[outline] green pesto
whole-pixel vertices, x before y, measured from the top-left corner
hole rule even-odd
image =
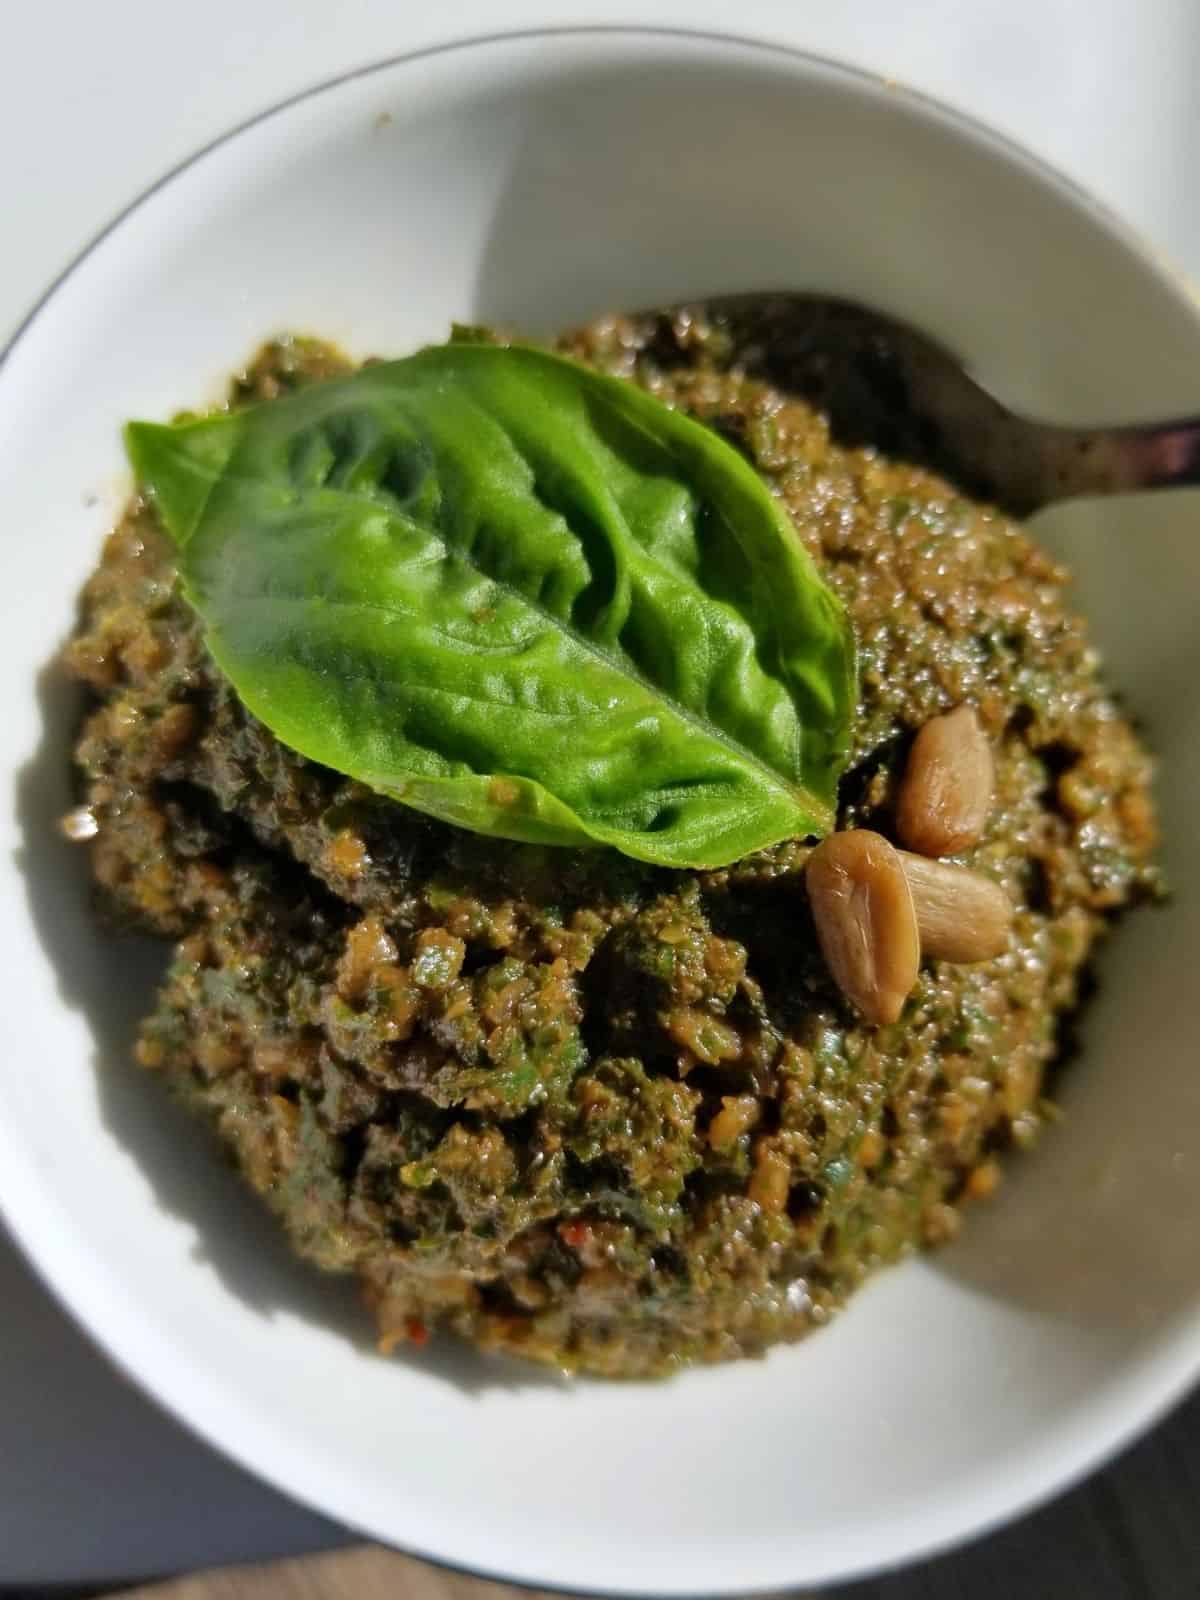
[[[358,1279],[386,1347],[447,1330],[481,1345],[575,1370],[638,1377],[757,1352],[825,1323],[864,1276],[883,1263],[951,1236],[968,1206],[993,1186],[1004,1151],[1030,1143],[1053,1114],[1045,1084],[1090,951],[1116,912],[1154,889],[1150,763],[1102,679],[1084,627],[1065,602],[1066,577],[1023,531],[916,468],[836,445],[818,414],[756,370],[755,354],[787,331],[765,326],[736,337],[699,313],[689,321],[612,319],[563,340],[566,352],[716,430],[756,470],[855,627],[862,666],[851,763],[839,786],[838,823],[886,829],[909,740],[927,718],[966,700],[976,707],[994,748],[997,793],[986,834],[964,862],[1002,884],[1015,905],[1012,950],[976,968],[927,963],[899,1024],[869,1029],[848,1010],[820,963],[803,891],[807,844],[788,840],[716,870],[665,869],[610,851],[560,849],[487,837],[431,819],[287,747],[251,713],[214,662],[195,611],[181,597],[174,547],[148,505],[131,506],[88,585],[68,664],[93,693],[76,752],[82,795],[99,824],[90,857],[107,907],[174,942],[174,955],[139,1041],[139,1059],[211,1125],[306,1260]],[[289,341],[268,348],[232,391],[235,405],[272,398],[345,371],[328,349]]]

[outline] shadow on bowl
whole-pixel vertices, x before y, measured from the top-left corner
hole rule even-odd
[[[1067,1026],[1081,1035],[1054,1087],[1066,1110],[1063,1125],[1048,1128],[1036,1153],[1007,1160],[1005,1187],[991,1204],[972,1207],[961,1241],[931,1258],[937,1268],[976,1292],[1121,1342],[1134,1340],[1195,1306],[1195,1263],[1191,1235],[1176,1220],[1195,1205],[1195,1178],[1179,1132],[1195,1122],[1174,1086],[1175,1108],[1148,1095],[1146,1075],[1174,999],[1161,941],[1193,938],[1194,907],[1176,907],[1141,911],[1115,933],[1097,962],[1098,992]],[[680,175],[660,170],[636,120],[615,134],[605,114],[613,85],[604,72],[582,71],[541,91],[525,109],[521,148],[498,198],[477,281],[472,317],[542,336],[605,312],[762,288],[813,288],[828,271],[819,236],[798,250],[787,209],[771,201],[732,128],[710,171]],[[1169,497],[1062,506],[1038,519],[1038,535],[1078,574],[1077,603],[1137,705],[1170,706],[1149,733],[1173,765],[1159,798],[1166,838],[1194,826],[1182,801],[1196,775],[1194,706],[1170,695],[1162,680],[1181,664],[1158,656],[1192,631],[1182,614],[1151,637],[1130,628],[1152,600],[1156,612],[1189,604],[1192,526],[1170,510]],[[704,70],[653,86],[664,150],[676,147],[706,92]],[[723,194],[722,236],[712,239],[706,193],[672,193],[689,180]],[[571,126],[574,159],[568,164],[556,158],[560,128]],[[535,246],[552,218],[556,248],[541,255]],[[1172,567],[1180,569],[1169,600],[1160,589]],[[1158,1149],[1162,1159],[1148,1171],[1146,1153]],[[1098,540],[1106,544],[1105,562],[1093,559]]]
[[[16,810],[24,841],[18,859],[37,935],[55,971],[62,1001],[86,1018],[94,1043],[93,1060],[103,1125],[134,1158],[161,1209],[185,1221],[194,1232],[193,1254],[217,1273],[225,1287],[259,1316],[291,1315],[327,1329],[362,1353],[371,1353],[370,1322],[350,1278],[327,1275],[293,1256],[272,1216],[243,1185],[212,1134],[133,1063],[133,1049],[140,1021],[148,1014],[170,950],[167,942],[107,928],[93,913],[85,853],[63,841],[55,822],[71,805],[71,750],[85,701],[54,659],[44,667],[37,684],[43,736],[36,752],[17,777]],[[500,1388],[561,1386],[567,1381],[555,1373],[502,1356],[485,1355],[447,1334],[419,1355],[403,1351],[377,1360],[409,1364],[435,1373],[468,1393]]]

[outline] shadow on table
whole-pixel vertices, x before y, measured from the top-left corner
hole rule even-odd
[[[327,1548],[349,1538],[335,1525],[280,1496],[191,1435],[139,1393],[102,1356],[38,1283],[0,1229],[0,1440],[0,1584],[39,1581],[131,1580],[182,1565],[236,1561]]]
[[[225,1287],[260,1316],[283,1311],[333,1331],[359,1351],[371,1351],[369,1319],[349,1278],[324,1274],[293,1257],[275,1221],[223,1160],[214,1137],[133,1063],[133,1052],[139,1021],[148,1014],[168,956],[165,941],[112,932],[92,916],[86,852],[63,841],[55,822],[70,807],[70,750],[82,710],[82,697],[53,662],[43,670],[37,687],[44,729],[39,749],[17,777],[17,812],[24,840],[18,856],[34,927],[55,970],[62,1002],[85,1016],[94,1040],[94,1061],[102,1117],[109,1132],[132,1153],[152,1189],[156,1205],[188,1222],[195,1231],[194,1255],[216,1271]],[[417,1356],[402,1351],[385,1359],[431,1369],[468,1392],[504,1387],[559,1386],[562,1381],[553,1373],[475,1351],[447,1337]]]

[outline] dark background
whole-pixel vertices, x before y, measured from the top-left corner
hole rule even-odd
[[[1200,1394],[1196,1394],[1145,1440],[1104,1471],[1039,1512],[968,1547],[891,1575],[822,1591],[825,1600],[1072,1600],[1183,1600],[1200,1594]],[[48,1589],[0,1589],[0,1600],[79,1600],[106,1592],[84,1587]],[[479,1582],[479,1600],[496,1600],[519,1592]],[[337,1541],[337,1529],[328,1528],[329,1541]],[[9,1434],[4,1447],[20,1446]],[[453,1584],[456,1595],[462,1592],[461,1578]],[[397,1585],[398,1600],[403,1600],[403,1584]]]

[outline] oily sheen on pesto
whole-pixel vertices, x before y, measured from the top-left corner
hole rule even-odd
[[[247,708],[207,649],[201,618],[180,592],[177,547],[145,500],[131,502],[86,586],[67,664],[89,693],[75,753],[79,808],[100,903],[110,916],[171,942],[170,964],[137,1039],[137,1061],[208,1125],[306,1262],[356,1279],[385,1349],[458,1335],[474,1344],[575,1371],[639,1378],[758,1352],[826,1324],[866,1275],[920,1247],[946,1241],[999,1181],[1006,1151],[1026,1148],[1053,1117],[1050,1078],[1089,957],[1118,911],[1158,892],[1150,760],[1109,689],[1062,572],[1026,533],[919,468],[835,443],[823,417],[755,365],[791,331],[771,318],[738,333],[699,307],[690,319],[612,317],[564,336],[562,348],[721,431],[764,479],[854,623],[862,662],[852,761],[839,786],[838,829],[889,830],[917,731],[955,705],[975,705],[994,758],[994,796],[982,838],[942,872],[966,871],[1012,909],[1011,947],[998,957],[926,959],[898,1023],[869,1027],[835,984],[815,938],[807,884],[810,845],[793,839],[719,870],[664,870],[608,850],[555,850],[446,826],[288,748]],[[346,365],[331,348],[294,338],[270,344],[229,389],[231,408],[337,380]]]
[[[746,459],[714,433],[637,388],[540,349],[460,342],[438,347],[236,413],[165,427],[137,422],[128,429],[130,457],[179,548],[184,593],[203,618],[209,650],[248,708],[291,748],[425,813],[484,834],[550,845],[606,844],[640,860],[676,867],[720,866],[782,840],[828,832],[848,748],[855,695],[854,639],[841,605],[821,579],[785,514]]]

